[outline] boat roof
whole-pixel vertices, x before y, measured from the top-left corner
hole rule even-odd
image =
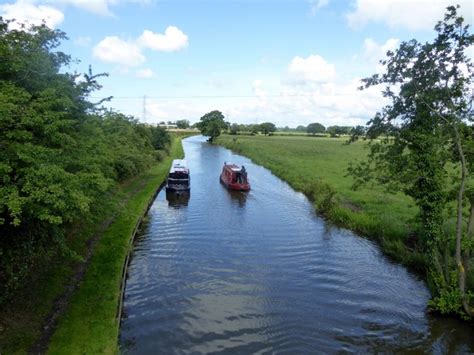
[[[188,172],[187,161],[184,159],[174,159],[171,166],[170,171],[170,172],[174,172],[179,171]]]
[[[240,172],[242,168],[239,166],[235,164],[225,164],[225,167],[230,169],[235,172]]]

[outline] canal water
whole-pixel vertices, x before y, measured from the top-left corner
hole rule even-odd
[[[388,352],[468,353],[474,351],[474,334],[472,329],[455,320],[434,318],[425,314],[429,294],[423,282],[404,268],[387,260],[375,244],[344,229],[334,227],[316,215],[310,202],[266,169],[223,148],[206,143],[203,137],[192,137],[182,141],[191,174],[191,194],[189,199],[173,199],[162,191],[154,202],[137,238],[128,271],[121,328],[120,343],[122,352],[131,354],[162,353],[255,353]],[[224,161],[245,165],[253,189],[248,193],[232,193],[219,183],[219,175]]]

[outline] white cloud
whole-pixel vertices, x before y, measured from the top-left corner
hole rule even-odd
[[[113,16],[113,12],[111,11],[110,7],[119,3],[119,0],[61,0],[60,5],[71,5],[77,8],[79,8],[97,15],[106,16]],[[58,0],[46,0],[47,3],[58,4]]]
[[[466,51],[468,58],[470,58],[471,61],[474,62],[474,45],[469,46],[466,50]]]
[[[111,7],[126,3],[132,3],[144,5],[152,4],[155,0],[60,0],[17,0],[16,2],[8,3],[0,5],[0,16],[9,19],[15,18],[23,24],[27,19],[29,24],[39,25],[44,18],[48,27],[53,28],[63,21],[64,17],[60,10],[67,6],[72,6],[102,16],[114,16]]]
[[[291,74],[299,80],[291,80],[285,75],[278,81],[271,77],[257,77],[247,82],[247,90],[251,97],[222,97],[210,100],[194,98],[158,99],[150,98],[147,102],[147,123],[186,118],[195,123],[205,113],[215,109],[221,110],[230,122],[251,124],[269,121],[281,127],[286,125],[294,127],[320,121],[324,126],[337,125],[365,125],[370,118],[387,103],[378,86],[361,91],[357,89],[361,84],[360,79],[354,75],[347,79],[342,76],[337,76],[334,64],[329,62],[318,56],[314,55],[306,58],[295,57],[288,64],[288,69],[292,68]],[[364,63],[370,60],[373,64],[366,67],[365,71],[372,74],[374,63],[383,52],[396,46],[397,40],[391,39],[381,44],[369,39],[361,44],[359,57]],[[128,101],[124,109],[138,117],[142,116],[142,101],[137,99],[132,106]],[[222,90],[230,95],[235,94],[228,83]],[[353,63],[349,58],[346,65],[360,66],[360,62]],[[326,69],[321,75],[320,68]]]
[[[310,83],[320,83],[329,81],[334,79],[336,75],[336,70],[334,65],[327,62],[325,59],[318,55],[311,55],[306,58],[304,58],[297,56],[292,59],[288,66],[288,75],[291,82],[303,84]]]
[[[310,13],[313,17],[315,15],[318,10],[328,5],[329,4],[329,0],[309,0],[310,4]]]
[[[104,16],[115,16],[112,10],[112,7],[125,3],[135,3],[145,5],[151,4],[154,1],[150,0],[60,0],[62,1],[54,0],[43,0],[43,2],[53,4],[60,6],[70,5],[75,7],[97,15]]]
[[[138,38],[137,42],[142,46],[154,50],[159,51],[170,52],[179,50],[184,48],[188,46],[188,36],[185,34],[178,28],[174,26],[168,26],[166,29],[164,34],[156,34],[149,30],[145,30],[142,35]]]
[[[432,29],[438,20],[442,19],[447,6],[452,5],[452,0],[356,0],[354,10],[346,15],[347,21],[352,28],[359,28],[370,22],[384,23],[393,28],[403,27],[412,30]],[[460,12],[468,22],[472,22],[473,16],[473,6],[471,0],[459,0],[455,2],[461,4]]]
[[[139,47],[133,42],[123,40],[115,36],[106,37],[94,47],[93,52],[94,56],[102,61],[121,65],[127,67],[137,66],[145,62],[146,58],[141,52]]]
[[[16,19],[18,23],[30,25],[41,25],[43,20],[48,27],[53,28],[63,22],[64,16],[62,12],[50,6],[42,5],[34,5],[31,1],[23,0],[18,0],[17,2],[9,4],[4,4],[0,5],[0,15],[6,19]],[[15,24],[10,26],[10,28],[17,29],[21,26]]]
[[[288,86],[282,85],[278,91],[270,93],[264,81],[259,79],[249,82],[249,87],[256,97],[235,98],[212,100],[184,99],[164,100],[157,100],[149,99],[147,105],[147,122],[158,122],[162,120],[173,120],[181,118],[186,118],[193,122],[198,121],[203,114],[212,110],[217,109],[224,113],[227,119],[232,122],[245,123],[260,123],[268,120],[279,126],[288,126],[306,125],[313,122],[320,122],[326,126],[335,125],[364,125],[385,103],[379,89],[374,87],[363,91],[357,90],[361,82],[356,78],[348,82],[339,84],[333,82],[321,84],[316,87]],[[134,115],[141,117],[141,101],[137,100]]]
[[[91,37],[81,36],[77,38],[74,41],[75,44],[80,47],[88,47],[91,45],[92,41]]]
[[[135,74],[135,76],[139,78],[143,78],[147,79],[155,77],[154,76],[154,72],[149,68],[144,68],[146,69],[141,69],[136,71]]]
[[[259,79],[252,82],[251,87],[255,97],[242,100],[226,106],[226,110],[230,113],[232,122],[255,123],[266,121],[272,121],[278,126],[288,126],[306,125],[312,122],[320,122],[326,126],[335,125],[364,125],[379,110],[386,104],[386,100],[381,93],[381,88],[373,87],[362,91],[358,89],[361,85],[360,77],[343,81],[337,78],[335,66],[318,56],[310,56],[305,59],[296,56],[288,65],[289,73],[296,75],[296,80],[287,80],[283,77],[280,86],[269,90],[264,81]],[[397,45],[397,40],[391,39],[380,45],[371,40],[367,41],[361,49],[363,57],[369,56],[374,63],[384,51]],[[310,85],[300,85],[306,82]]]
[[[252,84],[252,90],[255,96],[260,97],[266,96],[267,94],[265,90],[264,91],[262,87],[263,85],[263,81],[259,79],[255,80],[254,80]]]
[[[162,105],[155,102],[151,102],[146,105],[146,110],[147,116],[150,116],[150,120],[157,122],[160,120],[162,120],[170,118],[170,115],[161,107]]]
[[[105,62],[119,64],[123,67],[132,67],[137,66],[145,62],[146,58],[142,51],[146,48],[151,48],[152,50],[170,52],[180,50],[188,45],[188,36],[184,34],[181,30],[174,26],[170,26],[166,29],[165,34],[156,34],[146,29],[141,36],[134,40],[124,40],[116,36],[110,36],[106,37],[94,47],[93,52],[95,57]],[[137,73],[137,75],[149,75],[150,73]]]
[[[98,15],[107,16],[113,16],[113,13],[110,8],[110,5],[113,5],[117,3],[117,1],[109,0],[101,0],[103,1],[98,0],[92,1],[74,0],[70,0],[73,5],[79,8],[81,8],[87,11]]]
[[[370,38],[366,38],[363,45],[364,49],[364,57],[370,61],[377,62],[385,57],[388,51],[393,51],[399,46],[400,40],[395,38],[391,38],[387,40],[384,44],[380,45],[374,40]]]
[[[363,50],[363,57],[370,65],[374,65],[376,73],[381,73],[385,70],[383,65],[379,63],[381,59],[385,59],[388,51],[395,51],[398,47],[400,43],[400,39],[392,38],[388,39],[385,43],[379,44],[374,40],[370,38],[366,38],[364,41]]]

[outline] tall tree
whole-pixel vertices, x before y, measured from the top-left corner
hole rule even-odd
[[[220,135],[222,130],[226,129],[228,126],[227,122],[224,121],[224,116],[219,110],[215,110],[206,114],[200,118],[200,122],[197,123],[197,127],[201,132],[204,135],[209,137],[209,141],[213,142],[214,139]]]
[[[267,135],[276,131],[276,125],[270,122],[264,122],[259,125],[259,130],[265,135]]]
[[[364,79],[365,87],[384,84],[384,94],[391,102],[370,121],[367,134],[372,140],[368,162],[350,168],[358,183],[374,178],[394,189],[400,189],[413,198],[420,210],[419,215],[422,239],[420,243],[430,256],[429,276],[436,286],[432,305],[442,312],[456,312],[472,315],[465,287],[466,283],[465,266],[461,257],[471,249],[470,244],[465,242],[466,232],[463,219],[466,185],[469,178],[468,158],[465,153],[466,137],[461,134],[462,127],[473,124],[471,87],[473,80],[473,66],[465,52],[474,42],[474,36],[469,33],[469,27],[457,13],[457,7],[449,6],[443,21],[436,25],[437,36],[433,42],[422,44],[414,40],[403,42],[396,51],[387,53],[387,59],[382,62],[386,69],[385,73]],[[454,185],[449,175],[449,162],[459,168],[459,174],[455,180],[457,206],[455,235],[446,234],[443,228],[445,210],[451,195],[450,187]]]
[[[155,131],[132,118],[105,110],[89,100],[89,94],[100,88],[97,79],[101,74],[94,76],[90,70],[79,84],[76,80],[79,75],[65,73],[64,69],[70,61],[69,56],[57,50],[65,35],[60,31],[41,26],[9,30],[9,21],[5,21],[0,16],[0,118],[0,303],[12,295],[36,263],[46,260],[59,250],[69,253],[64,236],[73,223],[90,219],[103,207],[102,203],[115,182],[134,176],[151,165],[159,155],[156,149],[162,149],[169,139],[166,132]]]
[[[180,120],[177,120],[176,123],[177,128],[182,129],[186,129],[190,127],[190,122],[188,120],[184,119]]]
[[[313,136],[317,133],[323,133],[327,130],[326,129],[322,124],[318,123],[312,123],[307,126],[307,132],[308,134],[312,134]]]

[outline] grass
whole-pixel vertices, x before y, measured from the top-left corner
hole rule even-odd
[[[316,209],[331,221],[378,241],[386,254],[422,273],[425,265],[422,255],[412,249],[410,237],[415,229],[414,220],[417,210],[412,199],[403,194],[389,194],[380,186],[369,186],[356,191],[352,190],[352,178],[347,176],[348,163],[363,160],[367,155],[368,151],[364,141],[349,145],[343,145],[347,138],[338,138],[291,136],[233,136],[225,135],[218,138],[217,143],[249,157],[255,162],[269,169],[296,189],[303,192],[314,202]]]
[[[56,331],[52,337],[48,352],[53,353],[96,353],[101,352],[118,353],[117,341],[120,321],[116,318],[120,295],[120,287],[123,263],[129,251],[129,240],[136,225],[157,188],[165,179],[172,159],[183,156],[181,138],[175,138],[169,154],[165,159],[141,175],[119,186],[111,198],[104,201],[103,213],[98,214],[93,221],[88,221],[72,232],[68,242],[70,248],[83,256],[87,251],[87,243],[95,233],[101,233],[82,282],[75,292],[65,314],[59,321]],[[56,298],[64,292],[74,273],[75,262],[69,257],[64,256],[55,259],[54,264],[45,266],[45,270],[38,272],[16,299],[1,310],[0,319],[0,354],[26,353],[41,335],[41,327],[46,316],[51,312]],[[104,232],[102,224],[105,219],[112,218],[115,213],[116,217]]]
[[[56,299],[65,292],[66,288],[74,274],[74,269],[77,264],[77,260],[68,255],[55,255],[51,260],[36,267],[37,271],[30,278],[23,289],[18,290],[16,298],[1,307],[0,314],[0,354],[26,354],[33,344],[38,340],[42,333],[41,327],[45,319],[53,308]],[[104,200],[104,204],[92,220],[82,221],[80,227],[73,228],[67,236],[67,246],[81,257],[87,252],[87,244],[97,233],[101,233],[102,221],[112,217],[119,205],[121,199],[123,199],[129,183],[118,186],[116,192]]]
[[[120,288],[123,263],[130,250],[129,242],[137,222],[143,214],[157,187],[166,177],[172,157],[183,157],[182,145],[175,143],[171,150],[169,157],[151,169],[138,180],[133,182],[127,189],[138,190],[128,201],[122,212],[102,236],[97,246],[89,267],[80,287],[73,298],[66,314],[60,321],[48,349],[48,353],[53,354],[114,353],[118,352],[117,342],[119,330],[119,319],[117,319],[117,309],[120,299]]]

